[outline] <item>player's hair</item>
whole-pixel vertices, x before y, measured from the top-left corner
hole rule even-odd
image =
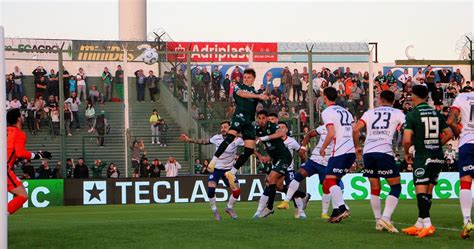
[[[226,121],[222,121],[220,124],[220,125],[227,124],[230,126],[230,121],[224,120]]]
[[[287,123],[283,121],[279,121],[278,124],[284,124],[288,129],[288,124]]]
[[[278,118],[278,115],[274,112],[272,112],[267,115],[270,117],[274,117]]]
[[[325,97],[327,97],[329,101],[335,101],[338,95],[337,94],[337,90],[335,88],[331,87],[326,87],[328,88],[325,88],[323,92]]]
[[[256,77],[256,73],[254,69],[250,68],[248,68],[244,70],[244,74],[251,74],[254,78]]]
[[[428,96],[428,88],[426,86],[420,85],[415,85],[412,89],[412,93],[418,97],[422,99],[426,99]]]
[[[263,110],[261,110],[257,113],[257,117],[259,115],[265,115],[267,118],[269,116],[267,111]]]
[[[9,126],[13,126],[17,124],[18,118],[22,117],[21,116],[21,112],[20,109],[13,109],[7,112],[7,125]]]
[[[395,99],[395,95],[392,91],[388,90],[385,90],[380,93],[380,98],[390,103],[393,103]]]

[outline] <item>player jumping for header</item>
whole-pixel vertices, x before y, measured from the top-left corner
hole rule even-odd
[[[231,126],[224,140],[216,151],[209,165],[209,171],[213,171],[217,161],[226,150],[229,145],[234,141],[238,133],[241,133],[244,141],[244,150],[235,163],[231,170],[227,171],[225,175],[230,184],[231,188],[235,188],[234,184],[235,180],[235,175],[239,168],[245,164],[250,156],[254,153],[255,143],[255,128],[253,124],[255,120],[256,107],[259,101],[264,101],[268,100],[268,96],[263,94],[258,94],[253,86],[256,78],[256,73],[254,69],[248,68],[244,70],[243,83],[239,83],[235,86],[233,95],[236,105],[236,109],[231,120]]]
[[[443,116],[438,113],[435,109],[428,105],[427,101],[428,95],[428,89],[422,85],[413,86],[413,95],[412,99],[415,107],[411,112],[407,114],[403,139],[403,144],[406,162],[413,165],[413,174],[415,189],[417,195],[417,199],[419,215],[416,224],[408,228],[402,229],[403,233],[421,238],[433,235],[435,231],[435,227],[431,224],[430,212],[432,201],[432,190],[437,183],[441,169],[445,162],[442,146],[453,137],[453,133],[447,125]],[[415,150],[415,154],[413,159],[409,151],[413,143]]]
[[[392,233],[399,233],[391,221],[391,217],[397,205],[401,190],[399,169],[395,163],[394,153],[392,147],[393,138],[395,133],[405,121],[405,116],[402,111],[392,107],[396,95],[391,91],[386,90],[380,93],[380,106],[374,109],[368,110],[357,123],[354,128],[353,134],[356,151],[358,152],[360,132],[365,126],[367,133],[363,151],[364,169],[364,176],[369,178],[371,189],[371,197],[370,202],[376,221],[376,229],[380,231],[384,229]],[[390,186],[390,191],[385,203],[383,215],[381,211],[381,203],[380,196],[381,188],[380,177],[385,178]]]

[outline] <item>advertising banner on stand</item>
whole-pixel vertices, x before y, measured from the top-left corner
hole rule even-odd
[[[22,207],[26,208],[32,207],[41,208],[53,206],[63,206],[64,186],[64,179],[50,179],[42,180],[38,179],[36,180],[26,180],[22,181],[23,185],[26,189],[28,193],[29,197],[27,202]],[[10,192],[8,195],[8,200],[12,200],[13,196]]]
[[[311,47],[313,52],[336,52],[342,54],[312,55],[313,62],[368,62],[369,58],[368,51],[369,53],[368,47],[366,43],[356,43],[358,42],[350,43],[308,43],[286,42],[278,42],[278,52],[308,52]],[[278,62],[307,62],[309,57],[305,54],[278,54]],[[367,53],[366,55],[350,54],[353,52],[360,52]]]
[[[201,52],[277,52],[277,43],[263,43],[241,42],[167,42],[167,51],[183,52],[187,50],[192,50],[191,61],[194,62],[249,62],[249,55],[245,54],[206,54]],[[277,62],[277,54],[272,54],[270,55],[253,55],[253,62]],[[167,58],[170,61],[186,61],[186,55],[184,54],[168,54]]]
[[[72,40],[41,39],[15,38],[5,38],[5,59],[32,60],[57,60],[58,58],[57,51],[62,50],[70,50],[72,46]],[[72,58],[70,53],[63,53],[63,60],[71,60]],[[8,49],[14,49],[18,51],[8,51]],[[43,51],[45,50],[53,50],[51,51]]]
[[[370,186],[368,178],[362,176],[362,174],[348,174],[343,177],[344,190],[344,200],[361,200],[370,199]],[[442,172],[440,175],[439,180],[433,191],[433,199],[451,199],[459,197],[459,190],[460,182],[458,173],[450,172]],[[413,173],[401,173],[401,178],[402,192],[399,199],[416,199],[415,188],[413,181]],[[321,200],[322,193],[322,189],[317,175],[307,178],[306,191],[311,194],[311,200]],[[381,198],[385,199],[388,195],[390,188],[386,180],[381,180]]]
[[[145,204],[168,203],[185,203],[204,202],[209,200],[207,196],[207,176],[182,176],[174,178],[120,179],[87,180],[71,179],[65,180],[65,205],[95,205],[118,204]],[[240,201],[257,201],[262,194],[265,187],[265,175],[242,175],[238,176],[241,189]],[[215,192],[217,201],[227,201],[230,196],[229,192],[225,187],[221,179]],[[281,199],[284,194],[277,194],[277,200]]]
[[[72,44],[74,49],[73,60],[80,61],[123,61],[123,46],[126,45],[128,52],[128,61],[142,61],[144,51],[147,49],[152,48],[152,44],[145,41],[128,41],[124,42],[120,41],[102,41],[80,40],[74,40]],[[104,51],[99,53],[93,53],[93,51]]]

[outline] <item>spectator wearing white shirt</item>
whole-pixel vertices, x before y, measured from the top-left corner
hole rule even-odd
[[[79,98],[76,94],[76,92],[72,92],[71,95],[71,97],[66,100],[65,103],[67,103],[69,106],[73,116],[72,127],[72,128],[79,129],[80,129],[79,114],[79,107],[81,103],[80,99]]]
[[[423,80],[423,83],[426,79],[426,78],[425,74],[422,72],[422,68],[420,67],[417,72],[414,76],[414,81],[415,85],[421,84],[421,80]]]
[[[21,103],[15,95],[12,100],[9,104],[10,105],[10,109],[21,109]]]
[[[398,77],[398,81],[400,81],[403,85],[404,87],[407,81],[410,77],[408,73],[408,70],[406,69],[405,68],[403,74],[402,74]]]
[[[86,93],[86,76],[84,72],[83,68],[79,68],[79,71],[76,76],[77,90],[77,95],[79,99],[85,100],[87,96]]]
[[[166,164],[165,165],[166,177],[174,177],[178,176],[178,170],[181,169],[181,165],[179,164],[173,156],[169,156],[169,158]]]
[[[445,152],[444,156],[447,161],[448,159],[452,161],[453,163],[456,159],[456,151],[453,149],[452,144],[448,144],[448,148]]]
[[[323,84],[323,82],[328,82],[322,77],[321,73],[317,73],[317,75],[315,79],[314,77],[312,84],[313,82],[313,89],[315,92],[317,97],[318,96],[319,96],[321,91],[321,87]]]

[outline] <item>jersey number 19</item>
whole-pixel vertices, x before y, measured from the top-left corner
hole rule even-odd
[[[421,120],[423,122],[425,129],[425,138],[438,138],[439,136],[439,118],[437,117],[422,117]]]

